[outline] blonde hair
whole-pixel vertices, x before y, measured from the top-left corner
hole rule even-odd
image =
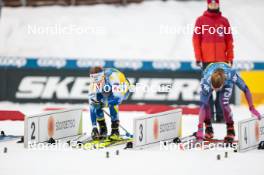
[[[217,69],[211,76],[211,83],[213,87],[213,88],[217,89],[221,87],[224,83],[226,79],[224,72],[224,70],[222,69]]]

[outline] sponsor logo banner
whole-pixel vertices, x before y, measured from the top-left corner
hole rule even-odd
[[[241,71],[241,76],[246,83],[250,90],[252,94],[254,100],[254,104],[257,105],[264,104],[264,89],[260,82],[264,82],[264,71]],[[241,104],[247,105],[247,102],[243,93],[242,91],[241,93]]]
[[[88,92],[90,81],[88,74],[88,70],[56,70],[58,69],[48,71],[36,69],[9,69],[5,74],[6,82],[5,80],[6,86],[1,87],[1,100],[5,100],[17,102],[40,102],[79,103],[88,102]],[[149,89],[144,91],[140,90],[137,90],[132,93],[124,103],[155,103],[184,105],[193,104],[199,104],[200,94],[200,72],[168,72],[170,71],[152,72],[128,71],[125,73],[131,84],[135,84],[146,85]],[[234,90],[231,102],[234,103]],[[167,87],[165,88],[155,88],[157,87]]]

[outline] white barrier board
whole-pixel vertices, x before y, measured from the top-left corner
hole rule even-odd
[[[182,109],[175,109],[177,110],[173,110],[155,114],[151,114],[143,117],[134,119],[133,125],[134,129],[134,141],[133,146],[134,148],[138,147],[152,144],[167,140],[173,139],[177,137],[181,137],[182,114]]]
[[[34,144],[47,141],[50,138],[59,139],[63,138],[82,134],[82,109],[70,109],[66,110],[58,110],[50,112],[46,112],[38,115],[29,116],[25,118],[24,125],[24,146],[27,148],[30,144]]]
[[[238,150],[241,152],[247,151],[249,150],[256,149],[261,141],[264,141],[264,119],[262,116],[262,119],[260,121],[254,118],[247,119],[239,122],[238,125]]]

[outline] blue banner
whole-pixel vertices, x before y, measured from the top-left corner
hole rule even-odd
[[[112,67],[125,71],[144,71],[148,72],[157,71],[171,71],[173,72],[178,71],[182,71],[186,72],[191,71],[200,71],[200,68],[196,66],[195,62],[186,61],[168,60],[169,59],[148,61],[137,59],[109,59],[87,58],[40,58],[34,57],[36,58],[14,57],[0,57],[0,67],[8,68],[8,67],[12,68],[35,69],[88,69],[93,66]],[[264,70],[264,62],[239,61],[234,63],[233,67],[238,70]]]

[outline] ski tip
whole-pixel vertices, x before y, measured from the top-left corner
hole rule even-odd
[[[180,142],[181,144],[181,139],[178,137],[177,137],[173,139],[173,143],[179,144]]]
[[[18,143],[24,143],[24,136],[22,136],[21,135],[20,140],[19,139],[16,143],[20,144]]]
[[[6,136],[4,131],[1,131],[1,136]]]
[[[66,142],[70,147],[71,143],[71,140],[69,140]]]
[[[51,144],[55,144],[56,143],[55,139],[51,137],[47,142],[47,143]]]
[[[132,149],[133,147],[133,142],[127,142],[126,147],[123,149]]]

